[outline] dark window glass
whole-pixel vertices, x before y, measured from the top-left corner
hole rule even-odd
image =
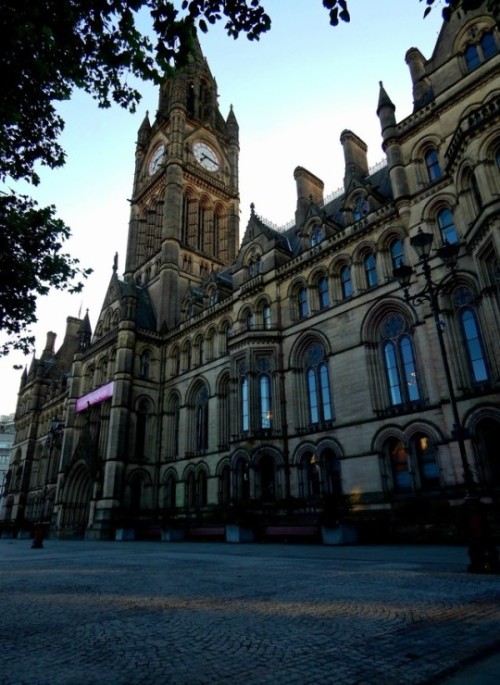
[[[475,313],[472,308],[465,308],[460,313],[460,319],[465,347],[474,382],[478,383],[487,381],[489,377],[481,338]]]
[[[351,272],[350,267],[346,265],[341,269],[340,274],[342,293],[343,298],[346,299],[352,295],[352,287]]]
[[[425,157],[425,162],[428,175],[429,181],[434,181],[440,178],[442,174],[439,162],[437,151],[435,149],[431,149],[426,152]]]
[[[469,45],[465,51],[465,59],[468,70],[471,71],[475,69],[479,66],[480,62],[480,58],[477,47],[476,45]]]
[[[458,237],[456,229],[454,223],[452,212],[448,209],[442,209],[439,213],[437,217],[438,223],[443,241],[447,241],[449,244],[458,242]]]
[[[245,432],[249,430],[249,403],[248,384],[248,380],[246,376],[241,379],[241,411],[242,431]]]
[[[376,259],[374,254],[371,253],[366,256],[364,260],[364,264],[366,279],[367,286],[370,287],[376,286],[378,282],[376,267]]]
[[[327,278],[323,277],[318,280],[318,293],[319,303],[320,309],[326,309],[329,305],[329,301],[328,282]]]
[[[297,292],[297,296],[298,310],[299,318],[304,318],[308,316],[307,292],[305,287],[301,287]]]
[[[392,267],[393,269],[397,268],[403,264],[404,264],[404,255],[403,244],[401,240],[397,239],[392,242],[390,246],[390,250],[392,263]]]
[[[492,56],[497,52],[497,48],[494,36],[492,32],[488,32],[483,35],[480,43],[484,58],[487,59]]]
[[[270,429],[272,426],[271,377],[267,374],[261,374],[259,378],[260,412],[260,427],[263,429]]]

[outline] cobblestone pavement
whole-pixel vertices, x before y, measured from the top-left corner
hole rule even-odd
[[[32,551],[29,540],[0,540],[0,685],[313,685],[382,685],[436,683],[467,661],[500,645],[500,577],[466,574],[467,552],[459,547],[330,547],[295,545],[227,545],[215,543],[105,543],[46,540],[44,549]]]

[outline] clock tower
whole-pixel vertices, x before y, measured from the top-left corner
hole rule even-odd
[[[147,114],[138,132],[135,171],[125,270],[125,277],[147,289],[155,310],[159,330],[169,330],[180,322],[181,304],[187,291],[199,287],[213,270],[220,270],[235,260],[239,239],[239,202],[238,179],[239,131],[233,110],[225,120],[218,109],[217,86],[196,38],[194,49],[186,66],[165,79],[160,89],[158,109],[153,125]]]

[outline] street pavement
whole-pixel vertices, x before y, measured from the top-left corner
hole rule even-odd
[[[466,574],[467,554],[463,547],[399,546],[329,547],[310,545],[58,541],[46,539],[43,549],[31,549],[30,540],[0,540],[0,685],[432,685],[488,685],[500,682],[500,576]]]

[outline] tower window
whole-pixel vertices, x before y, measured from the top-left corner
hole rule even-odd
[[[470,72],[475,69],[479,66],[480,62],[480,58],[477,47],[476,45],[469,45],[466,49],[464,54],[467,67]]]
[[[455,226],[452,212],[448,209],[442,209],[438,214],[437,219],[443,241],[447,241],[449,244],[458,242],[458,238],[457,233]]]
[[[297,292],[297,296],[298,314],[300,319],[307,318],[309,311],[308,312],[307,292],[306,288],[301,286]]]
[[[426,153],[424,158],[428,176],[429,181],[432,182],[440,178],[442,174],[439,162],[437,151],[434,149],[429,149]]]
[[[484,34],[481,39],[480,43],[484,58],[487,59],[492,56],[497,52],[497,47],[493,33],[491,31]]]
[[[341,282],[342,296],[344,300],[352,295],[352,288],[351,271],[349,266],[346,265],[341,268],[340,273],[340,280]]]
[[[373,287],[378,284],[378,280],[376,268],[376,259],[374,253],[370,253],[365,256],[364,261],[364,265],[366,280],[366,284],[368,288]]]

